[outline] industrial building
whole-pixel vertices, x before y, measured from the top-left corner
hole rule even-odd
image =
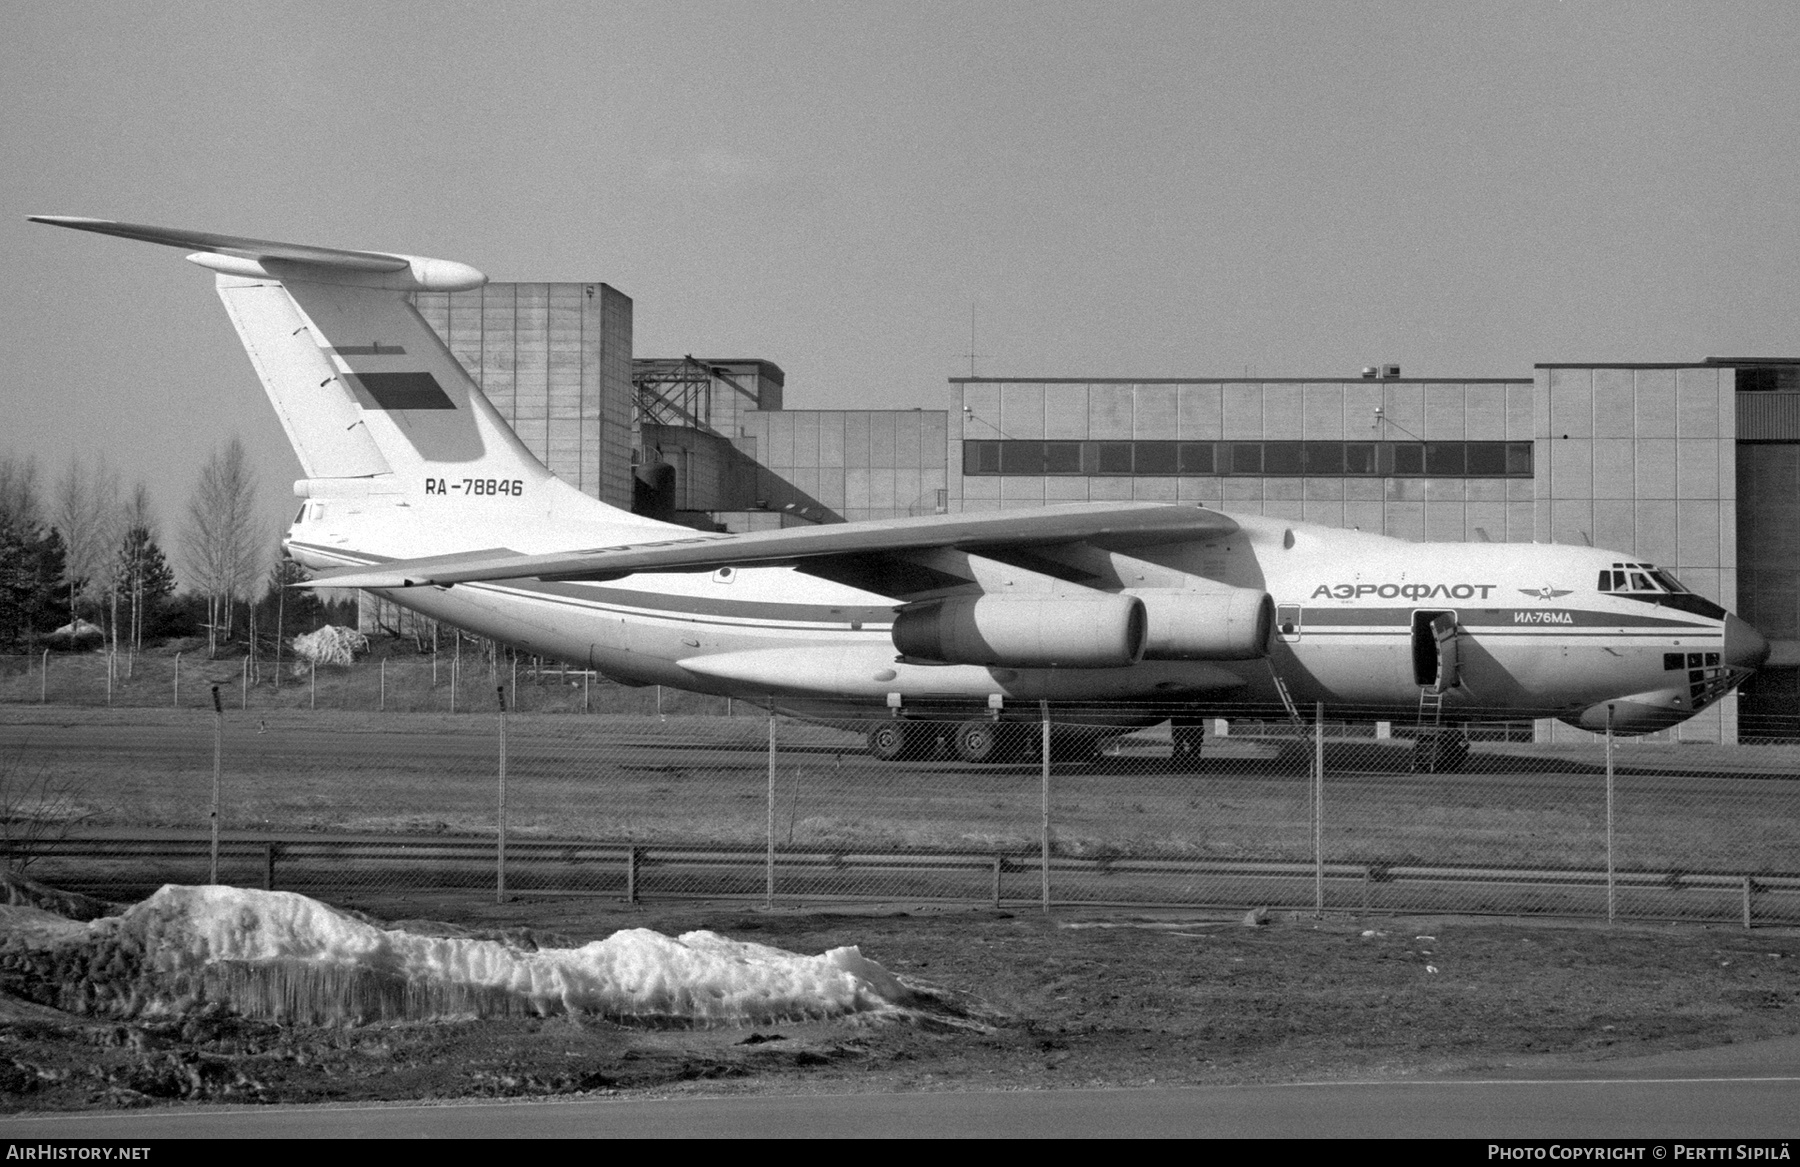
[[[786,408],[783,370],[757,358],[634,358],[630,298],[604,284],[491,284],[472,292],[419,294],[418,308],[530,447],[566,480],[602,501],[706,529],[735,530],[1085,501],[1180,501],[1424,540],[1589,543],[1669,568],[1692,590],[1741,614],[1774,642],[1774,657],[1743,691],[1675,730],[1683,740],[1736,740],[1740,735],[1800,712],[1800,358],[1711,358],[1687,364],[1540,363],[1527,378],[1418,378],[1387,365],[1350,377],[1288,378],[1065,379],[951,378],[946,410],[798,410]]]

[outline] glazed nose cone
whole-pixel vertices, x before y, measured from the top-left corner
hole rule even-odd
[[[1750,625],[1734,615],[1728,614],[1725,619],[1723,639],[1723,659],[1730,667],[1753,670],[1761,667],[1770,655],[1770,645],[1766,638]]]

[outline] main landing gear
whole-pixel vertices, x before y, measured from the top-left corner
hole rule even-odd
[[[949,751],[959,760],[971,763],[1001,762],[1023,755],[1036,741],[1036,726],[982,719],[960,723],[947,735]],[[879,760],[925,759],[937,753],[940,733],[950,727],[937,724],[892,720],[879,723],[868,731],[869,753]]]
[[[1040,757],[1041,725],[1035,722],[1011,722],[980,718],[955,724],[924,721],[887,720],[872,726],[868,732],[869,754],[880,761],[927,760],[945,751],[959,761],[975,764],[1036,762]],[[1090,762],[1096,759],[1105,734],[1069,730],[1053,733],[1050,756],[1056,762]]]

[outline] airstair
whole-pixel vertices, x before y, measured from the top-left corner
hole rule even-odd
[[[1297,707],[1285,682],[1276,669],[1272,661],[1268,661],[1271,678],[1291,721],[1302,730],[1306,729],[1306,724]]]
[[[1435,685],[1427,685],[1420,688],[1419,709],[1411,771],[1434,773],[1455,768],[1460,762],[1459,753],[1466,754],[1466,747],[1457,728],[1445,726],[1442,721],[1443,691]]]

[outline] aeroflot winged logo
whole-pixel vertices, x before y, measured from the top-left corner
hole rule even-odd
[[[1487,598],[1498,585],[1408,583],[1358,584],[1341,583],[1334,585],[1319,585],[1309,598],[1334,598],[1342,600],[1358,599],[1371,596],[1383,599],[1405,598],[1409,600]]]
[[[1567,589],[1555,589],[1546,585],[1536,589],[1518,589],[1520,594],[1546,600],[1562,597],[1572,593]]]

